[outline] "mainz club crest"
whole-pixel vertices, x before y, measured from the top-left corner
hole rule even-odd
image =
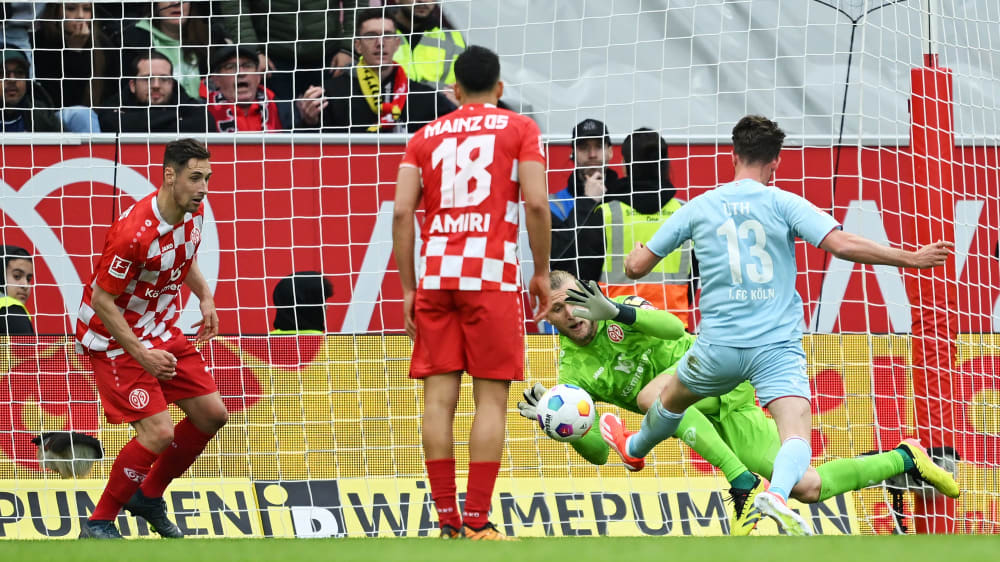
[[[624,338],[624,332],[622,328],[617,324],[609,323],[607,327],[607,334],[610,340],[615,343],[620,343]]]
[[[136,409],[144,409],[148,404],[150,398],[148,392],[144,389],[138,388],[131,391],[128,398],[131,405]]]

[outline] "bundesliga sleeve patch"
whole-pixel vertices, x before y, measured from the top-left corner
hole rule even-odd
[[[114,256],[108,270],[110,276],[120,279],[125,279],[132,265],[132,262],[117,255]]]

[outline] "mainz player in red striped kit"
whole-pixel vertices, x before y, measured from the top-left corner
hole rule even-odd
[[[536,321],[546,315],[549,305],[550,216],[547,199],[544,153],[538,126],[528,118],[495,106],[503,92],[498,55],[484,48],[472,45],[455,60],[456,92],[461,108],[424,126],[409,142],[398,172],[393,224],[394,253],[403,289],[405,326],[414,343],[409,376],[424,381],[423,447],[432,495],[439,518],[442,537],[481,540],[506,540],[487,519],[502,455],[510,381],[523,381],[524,325],[517,247],[521,196],[535,269],[528,289],[536,308]],[[459,514],[456,495],[453,425],[463,371],[472,375],[476,411],[469,439],[468,489],[464,509]],[[414,265],[414,211],[422,199],[424,210],[419,286]]]
[[[204,145],[188,138],[166,144],[161,188],[124,212],[112,226],[90,284],[85,289],[77,321],[76,344],[78,353],[89,355],[105,415],[110,424],[131,423],[137,435],[124,446],[112,466],[107,485],[91,517],[81,525],[81,538],[122,538],[114,522],[122,507],[147,521],[162,537],[179,538],[184,534],[168,519],[163,494],[167,486],[191,465],[219,429],[229,417],[204,358],[175,325],[180,311],[180,288],[186,284],[199,299],[202,316],[198,340],[205,343],[217,334],[218,322],[213,295],[195,260],[204,219],[200,205],[206,196],[211,173],[210,154]],[[175,428],[166,407],[173,402],[187,415]]]

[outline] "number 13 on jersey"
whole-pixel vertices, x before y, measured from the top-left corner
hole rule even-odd
[[[734,219],[730,218],[717,229],[716,233],[726,238],[730,270],[733,284],[743,284],[744,266],[741,257],[741,240],[752,240],[753,244],[748,249],[750,256],[760,263],[745,263],[746,276],[752,283],[769,283],[773,277],[774,270],[772,258],[765,248],[766,244],[766,232],[759,221],[751,219],[744,221],[737,227]]]

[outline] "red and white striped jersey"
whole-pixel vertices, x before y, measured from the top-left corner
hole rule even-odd
[[[420,169],[425,216],[421,231],[420,288],[429,289],[479,291],[484,290],[519,291],[520,283],[517,243],[519,227],[520,186],[517,177],[518,162],[531,161],[546,162],[539,128],[530,118],[487,104],[471,104],[437,119],[420,129],[408,143],[401,166]]]
[[[76,351],[106,352],[110,358],[125,352],[112,337],[92,307],[93,290],[96,285],[117,297],[115,303],[139,340],[148,348],[182,333],[174,324],[179,316],[180,304],[179,293],[201,241],[201,233],[204,217],[200,208],[195,214],[185,214],[183,221],[175,225],[167,223],[158,211],[155,192],[141,200],[120,215],[107,234],[103,251],[90,282],[85,288],[76,326]]]

